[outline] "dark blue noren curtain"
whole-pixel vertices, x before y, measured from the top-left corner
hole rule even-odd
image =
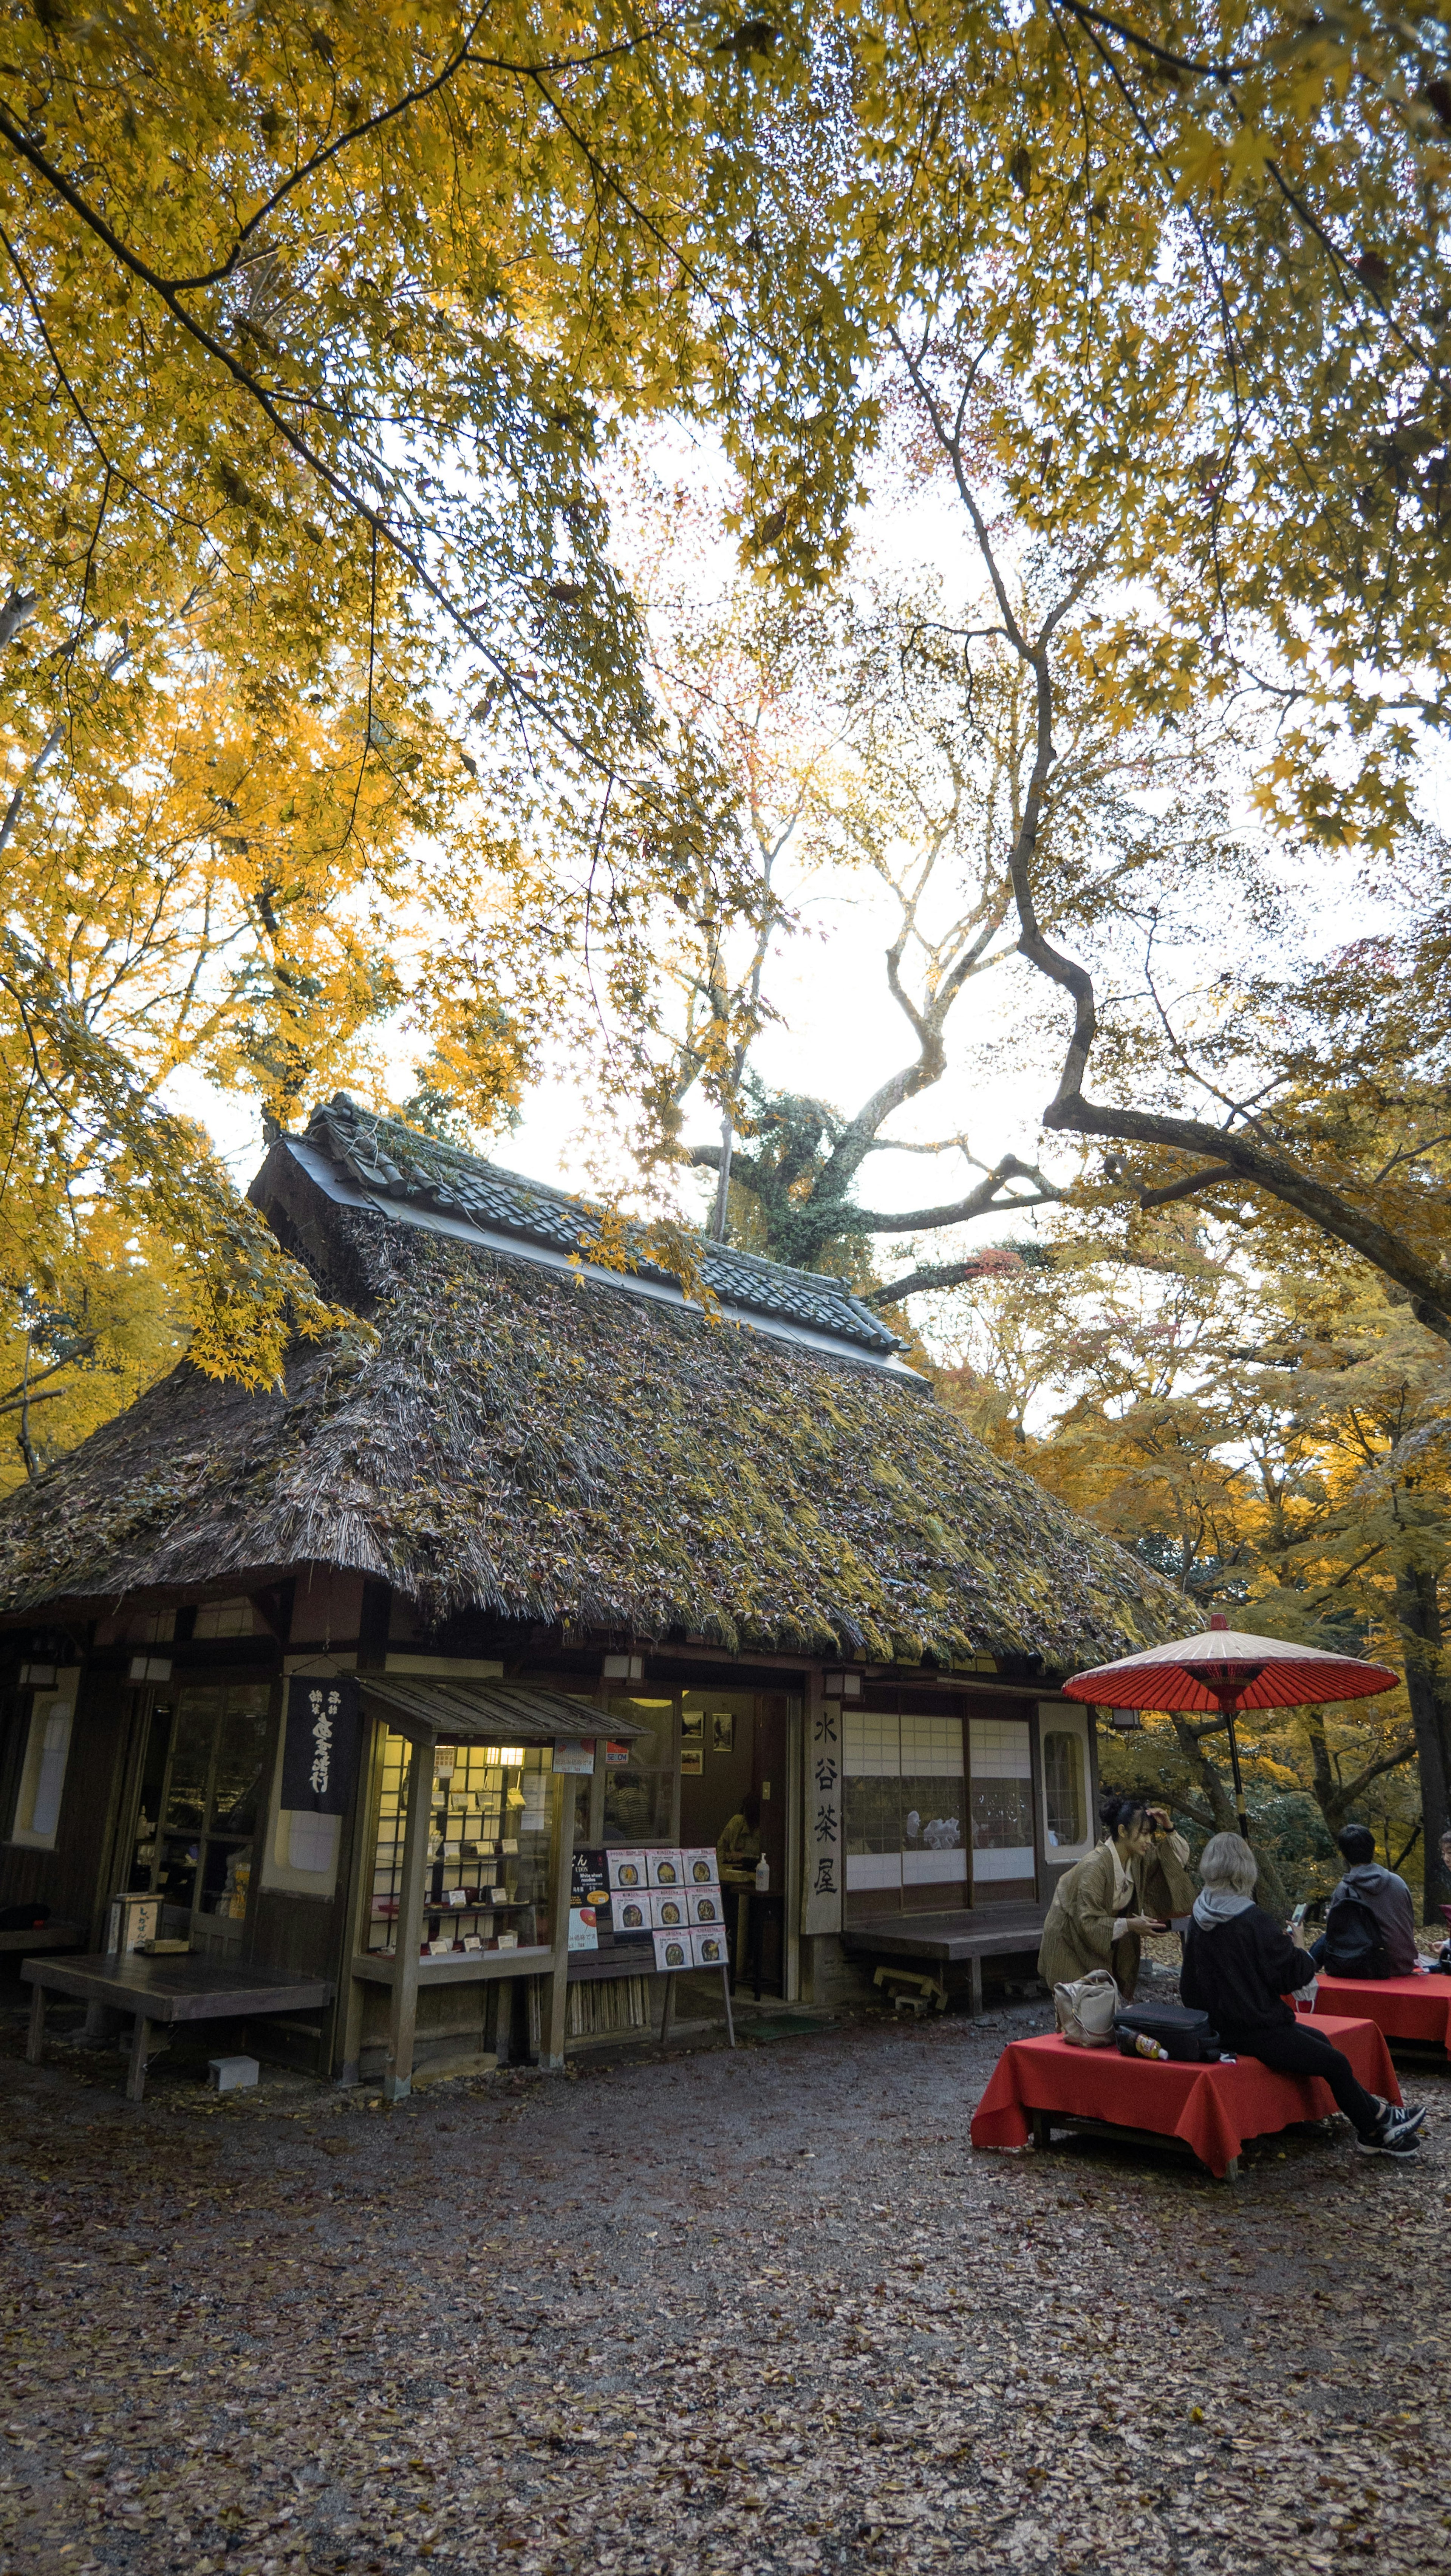
[[[349,1811],[358,1769],[360,1724],[360,1698],[357,1678],[347,1675],[317,1677],[298,1674],[289,1679],[281,1803],[284,1809],[342,1816]]]

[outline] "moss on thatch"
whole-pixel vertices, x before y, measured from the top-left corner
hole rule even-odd
[[[378,1347],[315,1348],[294,1356],[285,1394],[247,1395],[183,1368],[0,1511],[0,1611],[217,1582],[309,1561],[383,1577],[434,1619],[466,1608],[653,1638],[683,1631],[737,1649],[866,1653],[874,1659],[949,1664],[982,1651],[1041,1656],[1050,1669],[1103,1661],[1170,1632],[1175,1598],[1166,1585],[977,1442],[959,1420],[908,1379],[396,1224],[339,1213],[344,1252],[365,1284]]]

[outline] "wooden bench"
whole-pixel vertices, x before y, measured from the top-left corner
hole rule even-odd
[[[846,1955],[867,1960],[931,1962],[941,1971],[953,1966],[965,1966],[969,1972],[970,2008],[975,2014],[982,2011],[982,1960],[1028,1953],[1036,1960],[1047,1909],[1036,1903],[1016,1903],[936,1913],[890,1915],[846,1928],[841,1937]]]
[[[82,1926],[65,1922],[51,1921],[43,1925],[23,1930],[0,1930],[0,1953],[20,1952],[26,1954],[60,1950],[79,1950],[83,1947],[84,1933]]]
[[[150,1958],[141,1953],[116,1957],[95,1954],[63,1959],[25,1958],[20,1974],[33,1988],[27,2048],[29,2063],[41,2063],[47,2004],[52,1993],[135,2018],[125,2096],[134,2103],[142,2100],[155,2027],[222,2019],[245,2019],[315,2008],[333,2000],[334,1982],[255,1965],[242,1965],[189,1956]]]

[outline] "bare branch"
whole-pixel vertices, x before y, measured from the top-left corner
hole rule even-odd
[[[1063,1192],[1035,1168],[1010,1155],[1004,1156],[975,1189],[958,1202],[904,1213],[858,1211],[853,1213],[852,1226],[866,1232],[907,1234],[925,1230],[936,1230],[1003,1209],[1026,1209],[1061,1199]],[[1008,1181],[1019,1177],[1034,1183],[1033,1193],[999,1198],[998,1194]]]

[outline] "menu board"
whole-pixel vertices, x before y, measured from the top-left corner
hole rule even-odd
[[[615,1957],[621,1974],[653,1970],[660,1973],[725,1965],[728,1957],[723,1899],[714,1849],[579,1850],[573,1854],[571,1898],[571,1947]]]

